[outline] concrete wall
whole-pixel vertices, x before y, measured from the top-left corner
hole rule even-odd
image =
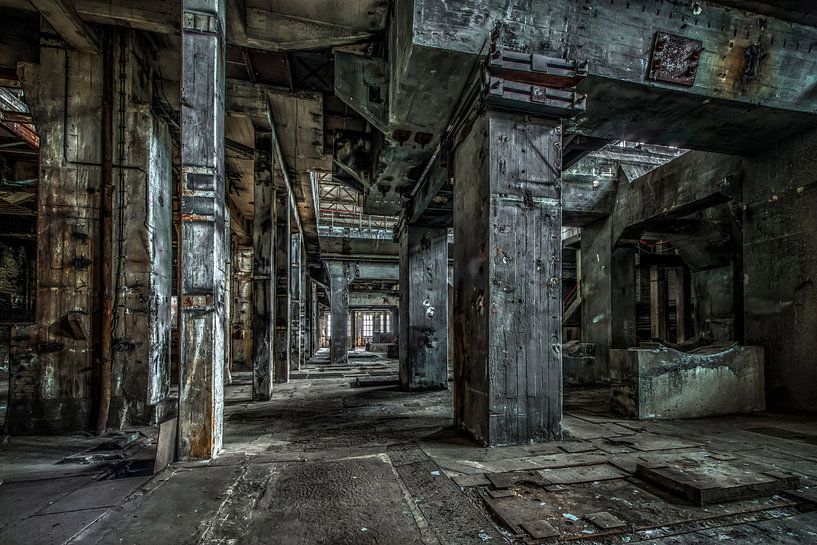
[[[768,396],[770,404],[781,404],[790,409],[816,412],[817,406],[814,402],[817,390],[817,285],[817,186],[814,181],[817,168],[817,131],[813,131],[772,146],[757,156],[746,160],[744,239],[744,323],[746,343],[762,346],[766,352],[766,371]]]

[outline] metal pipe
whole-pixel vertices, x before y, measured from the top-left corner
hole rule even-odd
[[[102,304],[99,327],[100,335],[100,392],[96,426],[96,433],[102,435],[107,429],[111,398],[113,320],[112,271],[113,252],[112,227],[113,201],[113,102],[114,98],[113,71],[113,46],[110,32],[105,32],[103,58],[102,149],[101,218],[100,225],[101,247],[101,265],[99,269],[99,281]]]

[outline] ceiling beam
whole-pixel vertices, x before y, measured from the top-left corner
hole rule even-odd
[[[74,50],[90,53],[98,53],[100,49],[100,41],[96,34],[82,19],[75,9],[73,5],[65,0],[30,0],[32,5],[64,41]]]

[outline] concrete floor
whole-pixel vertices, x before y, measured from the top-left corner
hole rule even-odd
[[[407,394],[392,386],[351,388],[349,382],[358,376],[386,378],[396,372],[396,362],[373,358],[354,358],[347,368],[311,365],[288,384],[277,386],[272,402],[250,402],[251,375],[239,374],[227,389],[224,453],[207,464],[176,464],[154,477],[99,479],[128,462],[151,457],[153,437],[110,460],[86,458],[86,463],[55,464],[66,456],[88,450],[100,441],[88,436],[5,439],[0,455],[4,483],[0,487],[0,543],[9,545],[51,543],[136,544],[382,544],[541,543],[580,539],[585,543],[817,543],[817,487],[817,421],[812,418],[768,414],[671,422],[627,421],[606,413],[604,388],[568,389],[565,402],[567,442],[486,450],[451,428],[451,391]],[[799,477],[799,491],[699,506],[666,494],[633,476],[637,464],[675,463],[692,460],[791,474]],[[532,520],[543,520],[559,535],[548,540],[526,539],[523,527]],[[625,523],[613,530],[590,522],[602,511]]]

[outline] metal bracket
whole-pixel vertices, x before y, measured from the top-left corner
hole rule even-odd
[[[585,110],[585,97],[573,88],[588,75],[587,63],[535,54],[500,50],[493,52],[487,64],[489,79],[488,104],[497,108],[528,113],[540,116],[561,118],[575,116]]]
[[[571,60],[549,57],[542,55],[507,51],[499,49],[491,55],[488,65],[488,70],[491,75],[506,80],[522,83],[527,83],[535,86],[555,88],[573,88],[588,75],[588,63]]]
[[[584,111],[586,107],[586,99],[584,95],[572,90],[558,89],[505,80],[497,77],[491,77],[488,98],[488,104],[499,109],[522,112],[540,116],[557,118],[574,117]]]
[[[206,33],[218,33],[218,21],[215,15],[205,13],[201,13],[190,11],[186,11],[183,13],[182,22],[183,30],[188,30]]]

